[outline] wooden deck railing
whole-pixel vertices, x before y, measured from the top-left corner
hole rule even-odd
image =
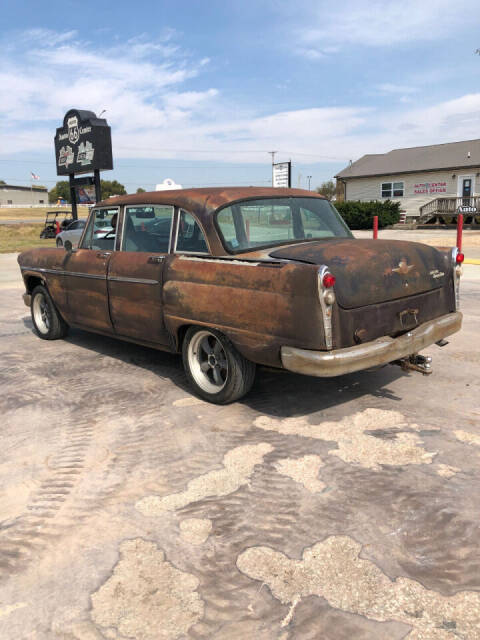
[[[470,197],[445,197],[437,198],[420,207],[420,218],[424,218],[428,216],[443,215],[454,215],[458,213],[459,207],[465,206],[472,207],[476,207],[477,211],[480,211],[480,196],[472,196]]]

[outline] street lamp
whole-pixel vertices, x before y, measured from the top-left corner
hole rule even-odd
[[[307,176],[308,184],[308,188],[309,192],[311,190],[310,183],[312,177],[310,174],[309,176]]]

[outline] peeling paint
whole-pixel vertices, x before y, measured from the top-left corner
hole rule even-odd
[[[120,559],[114,569],[113,574],[91,597],[92,603],[92,620],[103,627],[114,627],[121,635],[138,640],[173,640],[184,635],[203,615],[204,605],[197,591],[199,581],[194,575],[180,571],[167,561],[164,553],[155,543],[138,538],[123,543],[120,548]]]
[[[223,468],[200,476],[190,481],[185,491],[165,496],[161,498],[157,496],[149,496],[142,499],[136,504],[136,508],[145,515],[150,516],[160,515],[166,511],[172,511],[209,496],[224,496],[232,493],[242,486],[248,483],[256,465],[262,463],[264,456],[274,449],[269,443],[260,443],[255,445],[246,445],[234,448],[226,453],[223,459]]]
[[[445,464],[439,464],[436,471],[437,474],[443,477],[450,478],[457,474],[461,469]]]
[[[23,602],[19,602],[12,605],[7,605],[3,607],[0,607],[0,618],[5,617],[9,615],[13,612],[26,606],[27,606],[27,603]]]
[[[475,434],[461,430],[456,430],[454,433],[457,439],[463,442],[480,446],[480,435]]]
[[[324,464],[321,458],[316,455],[307,455],[300,458],[284,458],[275,463],[275,467],[280,474],[285,475],[291,478],[296,482],[302,484],[309,491],[313,493],[322,491],[325,488],[326,484],[318,479],[319,470]]]
[[[348,463],[352,463],[375,470],[380,470],[382,465],[430,464],[437,452],[427,452],[422,447],[423,442],[419,435],[411,432],[422,430],[417,424],[407,423],[405,417],[400,412],[370,408],[349,416],[337,422],[325,422],[318,424],[311,424],[303,417],[280,420],[266,416],[257,417],[254,424],[259,428],[289,435],[295,435],[337,442],[338,448],[329,450],[329,455],[335,455]],[[389,430],[389,438],[380,437],[374,433],[365,433],[369,430]]]
[[[478,638],[480,634],[480,593],[464,591],[449,598],[425,588],[418,582],[402,577],[392,581],[371,561],[360,558],[361,545],[348,536],[332,536],[304,550],[302,560],[298,561],[268,547],[255,547],[247,549],[237,558],[237,568],[249,577],[267,583],[274,597],[293,608],[298,599],[314,595],[325,598],[331,607],[363,616],[379,622],[398,621],[411,626],[412,630],[408,636],[409,640],[444,640],[456,638]]]
[[[210,519],[191,518],[180,521],[180,536],[186,541],[194,545],[199,545],[205,542],[210,534],[212,529],[212,523]]]

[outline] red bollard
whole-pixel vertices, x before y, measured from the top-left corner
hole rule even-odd
[[[458,249],[460,253],[462,249],[462,245],[463,223],[463,214],[459,213],[457,217],[457,236],[456,245]]]
[[[373,219],[373,239],[378,239],[378,216],[374,216]]]

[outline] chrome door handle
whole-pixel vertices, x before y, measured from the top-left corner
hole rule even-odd
[[[164,260],[164,256],[150,256],[147,262],[150,263],[160,263]]]
[[[102,253],[100,252],[96,254],[97,259],[98,258],[106,258],[110,256],[111,254],[111,252],[106,252]]]

